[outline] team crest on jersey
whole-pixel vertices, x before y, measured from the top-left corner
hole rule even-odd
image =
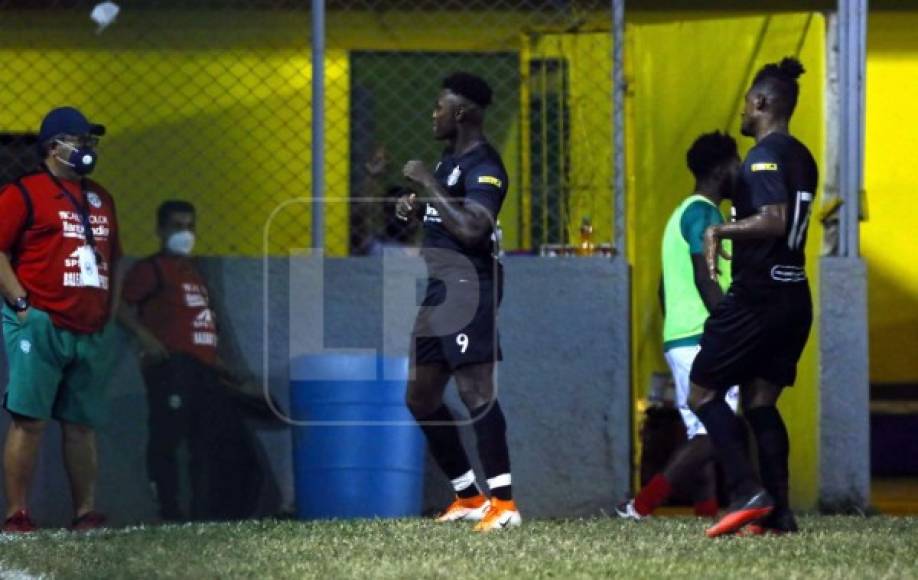
[[[456,166],[450,174],[447,179],[447,185],[450,187],[455,186],[458,182],[461,175],[461,170],[459,166]]]
[[[89,204],[93,207],[98,209],[102,207],[102,202],[101,197],[96,193],[90,191],[86,193],[86,197]]]

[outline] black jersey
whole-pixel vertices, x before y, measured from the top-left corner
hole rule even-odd
[[[508,185],[507,174],[499,154],[489,143],[482,143],[460,156],[456,156],[447,148],[435,170],[435,177],[451,198],[458,200],[471,200],[485,207],[490,212],[495,224],[507,191]],[[436,248],[454,251],[464,256],[473,263],[480,276],[488,276],[494,273],[497,248],[494,231],[473,246],[466,246],[445,228],[435,207],[427,202],[423,219],[424,239],[422,248]],[[432,272],[450,265],[439,253],[421,251]]]
[[[790,135],[772,133],[757,143],[749,152],[743,164],[742,173],[733,201],[737,219],[746,218],[757,213],[762,206],[787,203],[787,221],[784,236],[777,238],[742,240],[733,240],[732,276],[736,285],[775,285],[806,282],[804,254],[811,209],[817,187],[818,173],[816,162],[807,147]]]

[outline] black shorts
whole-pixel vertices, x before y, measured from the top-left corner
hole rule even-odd
[[[691,372],[691,382],[703,387],[721,390],[759,378],[780,386],[789,386],[795,382],[798,362],[808,338],[813,318],[811,297],[808,284],[804,282],[773,288],[732,288],[707,320],[701,340],[701,349],[694,361]]]
[[[476,281],[462,281],[458,278],[445,280],[429,278],[421,308],[418,313],[411,339],[412,360],[416,365],[433,364],[445,364],[452,370],[467,364],[488,363],[502,360],[497,324],[497,315],[503,292],[503,277],[502,268],[498,268],[496,280],[493,275],[481,277]]]

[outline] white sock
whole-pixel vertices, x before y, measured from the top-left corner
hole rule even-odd
[[[511,477],[511,473],[505,473],[486,480],[490,490],[494,490],[496,488],[508,486],[512,485]]]
[[[477,490],[477,488],[474,471],[470,469],[468,472],[450,481],[454,490],[457,494],[467,489],[471,486],[475,485]]]

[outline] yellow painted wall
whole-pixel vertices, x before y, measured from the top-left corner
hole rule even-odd
[[[520,34],[525,31],[550,32],[586,32],[610,29],[610,16],[608,10],[587,12],[574,9],[565,12],[547,10],[541,13],[534,10],[521,11],[505,10],[476,10],[471,8],[464,11],[435,11],[429,10],[360,12],[353,10],[330,12],[328,16],[328,46],[358,50],[416,50],[422,46],[425,50],[486,52],[516,50],[520,47]]]
[[[810,147],[818,161],[823,155],[824,21],[820,15],[791,14],[766,17],[691,15],[685,18],[635,15],[628,29],[629,80],[628,117],[630,122],[628,236],[629,258],[633,266],[632,307],[633,380],[636,400],[644,397],[653,372],[669,372],[662,355],[662,319],[657,294],[660,275],[660,242],[665,222],[678,203],[692,191],[693,180],[685,165],[685,152],[698,134],[716,129],[727,130],[737,138],[744,153],[753,143],[739,136],[739,116],[743,97],[755,71],[762,65],[798,51],[807,72],[801,79],[801,97],[791,130]],[[792,441],[791,467],[793,502],[799,506],[810,507],[816,504],[818,452],[818,336],[813,332],[801,363],[797,385],[785,394],[781,403]],[[815,293],[818,279],[816,265],[822,230],[814,223],[810,229],[807,247],[809,276]],[[730,50],[711,50],[716,45]]]
[[[100,146],[100,164],[94,176],[110,190],[118,202],[124,247],[133,255],[156,250],[154,208],[166,198],[183,198],[193,201],[199,208],[199,249],[204,254],[261,255],[266,227],[274,210],[290,199],[310,196],[311,57],[303,39],[293,40],[290,31],[309,22],[279,19],[261,24],[274,27],[282,41],[252,34],[252,28],[226,26],[213,33],[213,14],[145,14],[132,13],[106,34],[95,36],[56,13],[35,13],[23,24],[6,13],[2,26],[0,82],[4,87],[0,112],[0,126],[5,131],[36,131],[43,113],[63,103],[75,105],[110,130]],[[310,206],[298,203],[282,210],[271,223],[269,251],[275,254],[310,245]],[[326,168],[327,197],[348,197],[348,126],[330,123],[325,151],[337,161]],[[326,89],[329,101],[346,109],[349,83],[347,53],[332,49],[328,53]],[[329,204],[326,223],[347,224],[347,203]],[[335,255],[347,252],[347,235],[327,234],[328,250]],[[149,35],[135,33],[142,23],[130,20],[149,16]],[[162,36],[154,31],[163,24]]]
[[[611,87],[612,65],[610,57],[612,41],[609,31],[601,32],[559,33],[540,35],[536,42],[526,46],[523,51],[523,71],[528,74],[527,59],[564,58],[569,68],[569,90],[567,106],[569,110],[569,159],[567,191],[569,197],[566,218],[569,239],[573,242],[579,240],[581,220],[589,216],[593,225],[593,243],[607,243],[612,241],[612,197],[613,193],[612,148],[612,92]],[[521,119],[528,120],[528,95],[524,92]],[[528,127],[523,132],[523,142],[541,137],[529,134]],[[524,191],[530,191],[527,168],[525,172]],[[522,166],[529,168],[525,160]]]
[[[918,12],[872,12],[869,19],[866,100],[865,188],[867,193],[868,220],[861,227],[861,249],[868,268],[868,309],[870,332],[870,380],[877,383],[898,382],[918,383],[918,261],[915,256],[918,245],[918,174],[915,170],[918,147],[918,112],[914,105],[918,100]]]
[[[100,36],[71,12],[5,12],[0,27],[0,79],[6,89],[0,99],[0,130],[33,131],[46,110],[67,101],[109,126],[96,176],[117,196],[121,210],[126,251],[141,255],[156,249],[153,220],[155,207],[167,197],[191,199],[199,208],[199,251],[210,254],[261,255],[268,225],[268,252],[275,254],[310,245],[310,205],[296,201],[310,196],[310,65],[308,12],[166,11],[130,10]],[[326,74],[326,196],[337,200],[326,205],[326,241],[330,254],[346,254],[350,171],[348,50],[519,52],[523,30],[546,32],[568,29],[563,17],[507,11],[481,11],[460,13],[331,11],[328,16]],[[571,93],[578,103],[591,98],[595,101],[575,109],[572,157],[572,184],[578,192],[572,223],[583,213],[593,213],[600,241],[607,239],[609,168],[591,169],[609,151],[595,145],[608,133],[607,102],[599,93],[608,77],[608,37],[588,32],[609,29],[607,13],[567,13],[583,35],[554,35],[556,49],[571,62]],[[526,245],[519,227],[525,194],[521,178],[508,197],[504,228],[509,247]],[[524,147],[517,131],[510,131],[499,144],[511,175],[518,176]],[[479,34],[483,23],[489,34]]]
[[[154,216],[156,206],[167,198],[191,199],[199,208],[199,249],[203,254],[260,256],[267,236],[269,253],[278,254],[310,245],[310,207],[303,201],[311,195],[311,57],[308,44],[308,12],[130,11],[100,36],[71,12],[5,12],[0,25],[0,80],[5,88],[0,100],[0,129],[10,132],[35,130],[44,112],[66,101],[107,125],[109,131],[100,148],[102,158],[95,177],[112,191],[119,203],[125,247],[130,254],[144,254],[156,249]],[[326,244],[331,255],[347,253],[348,198],[350,191],[349,50],[503,51],[520,49],[520,30],[528,21],[517,14],[480,12],[450,16],[399,12],[365,13],[353,11],[328,14],[326,80],[326,197],[339,200],[326,205]],[[518,174],[519,145],[518,132],[500,144],[511,175]],[[520,190],[517,186],[508,200],[511,215],[517,209]],[[516,220],[511,216],[508,240],[517,239]],[[487,39],[478,34],[482,21],[490,24]],[[431,19],[432,26],[417,26],[423,19]]]

